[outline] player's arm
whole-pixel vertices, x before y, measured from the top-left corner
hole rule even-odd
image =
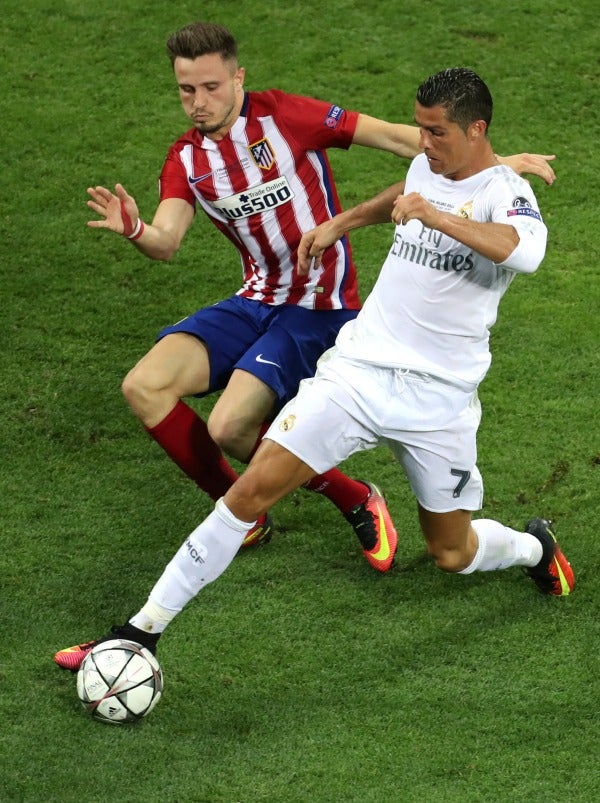
[[[389,151],[400,157],[411,159],[421,151],[419,144],[420,137],[419,128],[411,125],[390,123],[364,114],[359,115],[353,138],[353,144]]]
[[[533,175],[541,178],[549,185],[553,184],[556,176],[552,167],[549,162],[555,159],[555,155],[545,155],[525,153],[521,153],[504,157],[496,154],[496,158],[500,163],[512,168],[518,175]]]
[[[88,207],[100,215],[100,219],[87,222],[89,227],[96,228],[104,228],[126,237],[143,253],[150,258],[158,260],[169,260],[177,250],[194,217],[194,209],[186,200],[175,198],[166,199],[159,204],[151,224],[146,224],[141,220],[135,199],[129,195],[121,184],[117,184],[114,193],[103,187],[87,188],[90,199],[87,203]]]
[[[502,264],[518,272],[534,272],[544,257],[546,244],[545,227],[543,227],[544,236],[528,237],[522,241],[516,228],[510,224],[475,221],[437,209],[418,193],[414,192],[396,198],[392,213],[392,220],[398,225],[403,225],[416,218],[426,227],[440,232],[458,241],[497,264]]]
[[[391,123],[360,113],[353,138],[353,144],[358,144],[391,152],[403,158],[412,158],[422,151],[420,140],[420,131],[417,126]],[[550,186],[556,178],[554,171],[549,163],[555,159],[555,155],[547,155],[523,153],[506,156],[495,155],[499,163],[507,165],[520,175],[533,175],[541,178]]]
[[[141,251],[156,259],[169,260],[178,249],[185,234],[193,222],[194,216],[194,208],[185,200],[178,198],[168,198],[159,203],[151,225],[145,227],[144,236],[140,237],[136,242]]]
[[[346,232],[366,226],[390,222],[390,217],[396,198],[404,192],[405,181],[393,185],[376,196],[336,215],[332,218],[313,229],[303,234],[298,249],[298,274],[303,275],[308,274],[311,268],[318,266],[324,251],[342,237]]]

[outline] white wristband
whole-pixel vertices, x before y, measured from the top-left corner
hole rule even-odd
[[[140,217],[138,219],[136,225],[133,231],[130,235],[126,235],[126,239],[135,240],[139,238],[143,232],[144,228],[144,224]]]

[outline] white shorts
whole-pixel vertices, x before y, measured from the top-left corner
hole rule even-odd
[[[356,452],[373,448],[380,443],[387,444],[403,467],[414,494],[422,507],[433,512],[446,512],[458,509],[480,510],[483,499],[483,482],[477,466],[476,434],[482,414],[476,391],[464,390],[427,375],[401,369],[382,367],[347,359],[334,347],[325,353],[319,361],[315,377],[301,381],[297,396],[282,409],[265,436],[281,445],[320,474],[339,464]]]

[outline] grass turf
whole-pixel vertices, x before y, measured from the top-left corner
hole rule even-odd
[[[150,4],[129,0],[116,4],[6,0],[0,25],[4,64],[0,272],[4,305],[0,407],[2,444],[0,562],[2,645],[0,652],[0,800],[279,801],[589,801],[596,797],[598,557],[593,535],[598,513],[598,286],[592,238],[600,189],[600,173],[592,155],[599,79],[595,3],[489,7],[487,3],[450,7],[445,2],[299,4],[243,2]],[[231,248],[199,219],[172,265],[151,264],[119,239],[86,229],[85,187],[122,181],[149,218],[156,202],[156,181],[167,147],[185,127],[163,46],[168,33],[199,16],[226,23],[238,37],[249,88],[277,86],[406,123],[412,119],[414,91],[421,79],[443,67],[461,64],[475,68],[489,83],[497,105],[491,133],[497,152],[557,152],[558,181],[552,189],[533,181],[550,233],[547,258],[536,276],[518,278],[503,301],[492,339],[494,363],[481,390],[484,412],[479,442],[487,498],[483,513],[517,526],[537,513],[556,518],[560,540],[578,573],[578,588],[568,600],[546,599],[517,571],[470,577],[445,577],[426,562],[407,485],[385,449],[354,457],[345,466],[354,476],[373,478],[385,489],[401,534],[399,567],[382,577],[367,567],[343,519],[327,502],[299,491],[276,506],[277,536],[269,546],[245,554],[174,623],[159,652],[167,688],[158,709],[139,728],[109,728],[86,719],[75,696],[74,679],[51,665],[54,649],[96,635],[137,607],[183,537],[211,508],[143,434],[120,397],[119,382],[164,324],[237,289],[240,269]],[[404,173],[404,164],[359,148],[331,155],[343,202],[354,203]],[[388,248],[389,230],[359,231],[352,240],[365,296]]]

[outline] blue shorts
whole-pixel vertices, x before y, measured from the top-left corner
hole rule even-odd
[[[275,412],[296,395],[300,381],[314,375],[317,362],[322,353],[332,346],[342,325],[357,316],[358,310],[336,310],[316,311],[292,305],[270,305],[235,295],[211,306],[199,310],[181,321],[162,330],[157,339],[173,333],[188,333],[203,341],[208,348],[210,364],[210,388],[199,397],[225,388],[234,369],[242,369],[257,377],[274,391],[277,397]]]

